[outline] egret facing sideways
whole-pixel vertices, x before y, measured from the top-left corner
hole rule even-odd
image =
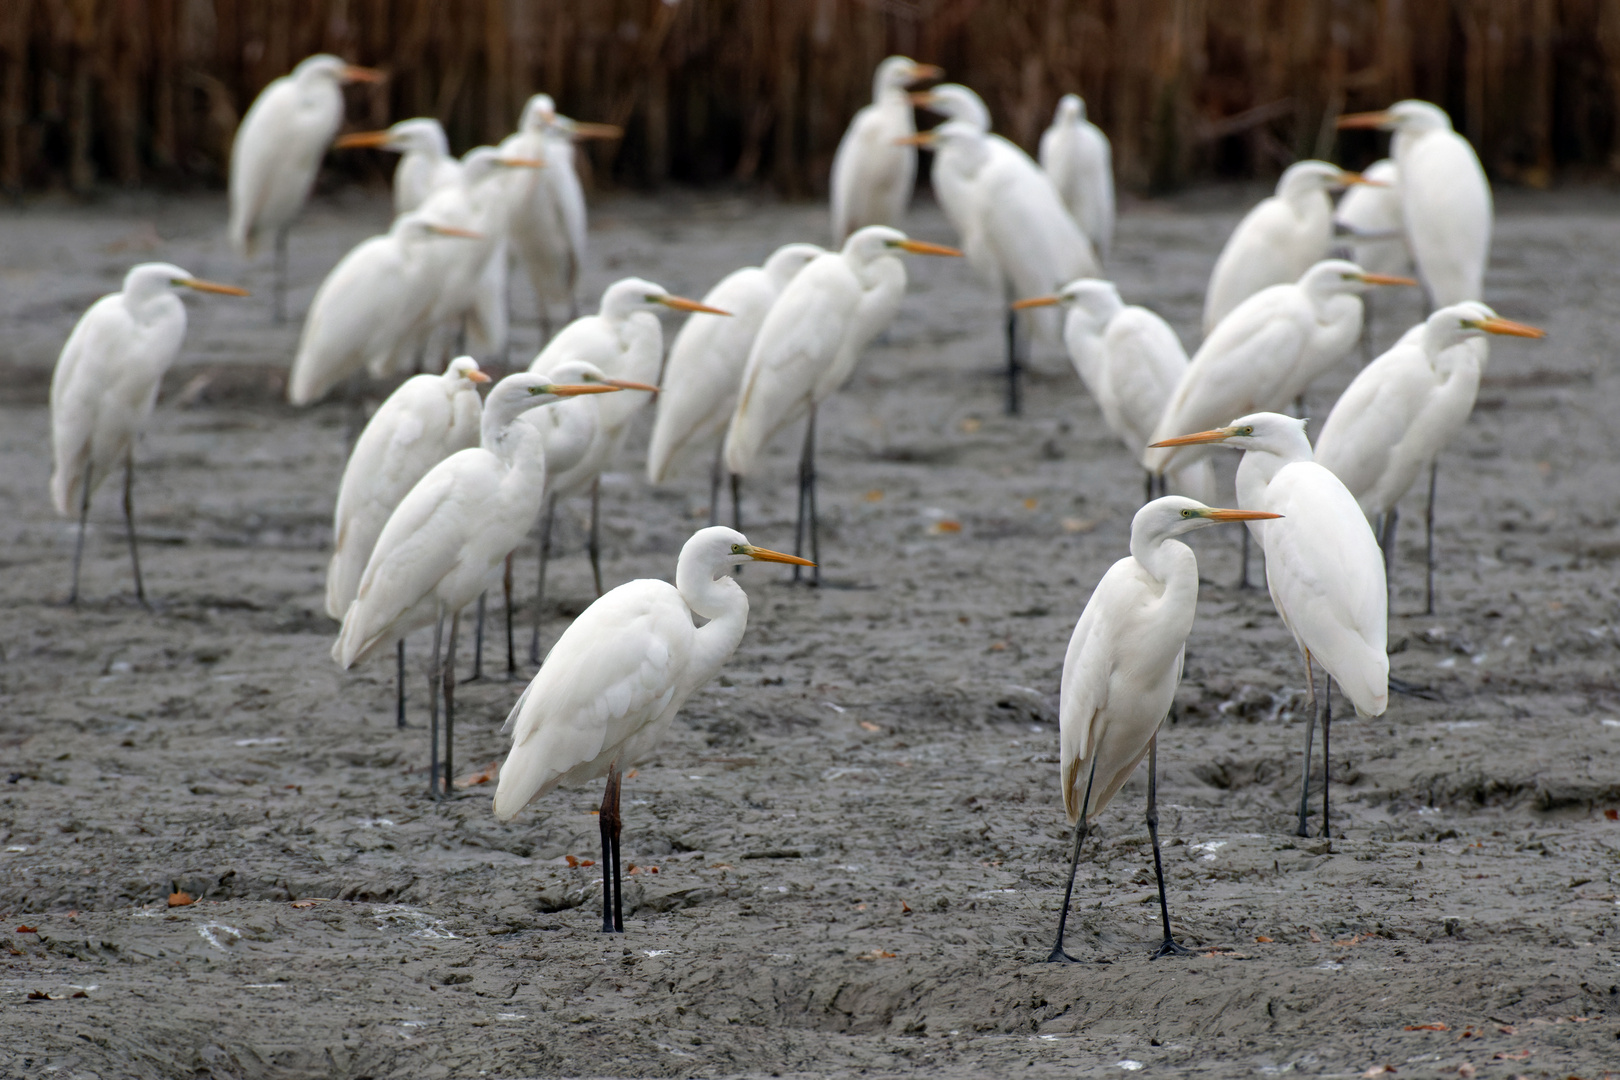
[[[278,323],[286,320],[287,233],[306,201],[324,155],[342,123],[344,110],[341,85],[352,82],[381,82],[385,77],[380,71],[352,65],[335,56],[319,53],[300,62],[291,74],[272,80],[260,93],[241,120],[232,145],[229,175],[229,240],[239,256],[250,259],[265,236],[271,237],[275,251],[274,319]]]
[[[1467,301],[1440,309],[1357,375],[1338,400],[1319,434],[1313,458],[1341,479],[1377,532],[1388,575],[1392,569],[1399,502],[1427,466],[1430,481],[1426,515],[1426,615],[1434,612],[1433,518],[1438,456],[1464,426],[1473,408],[1488,347],[1483,339],[1490,334],[1540,339],[1545,331],[1501,318],[1481,302]]]
[[[505,558],[521,541],[544,495],[546,465],[536,429],[517,421],[524,411],[571,396],[615,391],[609,386],[557,385],[545,375],[518,373],[501,380],[489,394],[481,419],[481,446],[456,452],[433,467],[399,502],[380,533],[332,650],[333,659],[345,670],[420,628],[435,625],[434,659],[429,678],[431,729],[430,797],[438,797],[438,694],[441,683],[445,707],[445,767],[442,794],[449,794],[452,770],[454,660],[459,613],[496,579]],[[440,654],[445,617],[452,619],[447,654]]]
[[[1362,175],[1367,182],[1353,186],[1341,197],[1333,211],[1334,231],[1339,243],[1348,247],[1351,261],[1371,272],[1404,276],[1411,271],[1411,259],[1405,240],[1397,169],[1393,161],[1384,158],[1363,170]],[[1372,295],[1363,298],[1365,311],[1362,338],[1364,362],[1372,359],[1372,318],[1375,307]]]
[[[902,145],[898,141],[915,133],[913,109],[905,88],[916,82],[941,77],[942,70],[930,64],[920,64],[904,56],[891,56],[880,63],[874,74],[872,103],[858,110],[838,144],[832,164],[830,197],[834,246],[841,245],[850,234],[867,225],[899,226],[912,196],[917,165],[916,148]]]
[[[708,318],[697,316],[687,320],[677,334],[665,363],[648,452],[647,475],[650,483],[661,484],[678,465],[711,443],[719,450],[736,401],[750,350],[769,309],[794,277],[825,250],[813,244],[793,243],[777,248],[761,267],[744,267],[726,276],[703,297],[703,304],[731,312],[731,318]],[[717,453],[711,474],[710,525],[717,523],[722,462]],[[739,508],[733,491],[733,515]]]
[[[1087,236],[1100,260],[1107,261],[1115,225],[1115,196],[1110,142],[1102,130],[1087,120],[1085,104],[1079,95],[1070,93],[1061,98],[1051,124],[1043,134],[1039,146],[1038,159],[1072,216]]]
[[[1250,524],[1263,548],[1269,592],[1279,615],[1296,640],[1305,660],[1310,698],[1297,835],[1307,836],[1310,750],[1317,706],[1312,660],[1320,663],[1329,678],[1323,695],[1324,769],[1322,836],[1332,841],[1329,821],[1331,692],[1334,679],[1362,717],[1382,716],[1388,704],[1387,599],[1383,562],[1374,536],[1352,494],[1332,472],[1313,461],[1304,421],[1269,411],[1242,417],[1228,426],[1161,441],[1158,446],[1222,444],[1244,451],[1235,484],[1241,508],[1281,514],[1281,520]]]
[[[422,374],[405,380],[378,408],[356,440],[339,485],[333,519],[333,550],[326,577],[325,610],[332,619],[342,620],[357,593],[362,576],[378,538],[397,505],[432,468],[453,453],[478,445],[482,408],[477,385],[491,381],[470,356],[454,359],[440,375]],[[397,723],[405,727],[405,640],[402,635],[397,642]]]
[[[1060,304],[1065,310],[1064,341],[1075,370],[1099,407],[1106,425],[1124,444],[1134,460],[1141,462],[1149,438],[1189,363],[1178,336],[1160,316],[1140,306],[1125,306],[1114,283],[1098,279],[1081,279],[1070,283],[1054,295],[1021,300],[1012,305],[1017,310]],[[1185,462],[1161,478],[1180,494],[1207,502],[1214,499],[1213,465],[1207,458]],[[1155,475],[1147,474],[1145,502],[1154,498]]]
[[[1454,131],[1448,114],[1436,105],[1421,100],[1405,100],[1382,111],[1340,116],[1339,128],[1376,128],[1393,131],[1392,154],[1397,169],[1407,244],[1433,307],[1441,307],[1467,300],[1481,300],[1493,222],[1493,206],[1490,187],[1477,156],[1467,139]]]
[[[1172,706],[1183,668],[1186,639],[1193,624],[1199,587],[1196,556],[1189,547],[1173,538],[1218,523],[1276,518],[1274,513],[1212,508],[1181,496],[1167,496],[1145,504],[1133,517],[1129,556],[1114,563],[1095,587],[1073,632],[1064,663],[1060,702],[1061,757],[1060,774],[1065,811],[1075,828],[1068,882],[1050,962],[1072,961],[1062,946],[1079,853],[1091,819],[1103,811],[1146,755],[1149,760],[1147,817],[1159,890],[1163,938],[1153,957],[1189,953],[1172,938],[1160,853],[1156,799],[1156,736]]]
[[[898,230],[884,226],[868,226],[850,235],[840,250],[819,255],[790,281],[767,313],[750,351],[723,448],[726,469],[738,479],[752,473],[770,440],[799,417],[808,415],[800,460],[795,555],[803,555],[807,530],[813,562],[819,563],[815,495],[814,444],[817,407],[850,378],[865,346],[892,323],[904,294],[908,278],[900,253],[959,256],[959,250],[911,239]],[[819,584],[819,565],[812,580]]]
[[[49,400],[53,456],[51,496],[58,514],[79,516],[69,604],[78,604],[80,570],[90,499],[97,486],[122,462],[124,470],[123,504],[137,600],[147,606],[139,561],[132,499],[134,442],[153,410],[161,379],[175,358],[186,334],[187,317],[184,305],[172,290],[177,287],[235,296],[248,296],[247,290],[197,279],[180,267],[166,263],[142,263],[127,271],[121,291],[101,297],[82,315],[63,347],[53,373]]]
[[[1288,166],[1277,183],[1276,192],[1253,207],[1233,230],[1215,263],[1206,292],[1202,327],[1206,338],[1225,317],[1243,301],[1268,286],[1296,282],[1306,270],[1329,255],[1333,240],[1332,203],[1327,191],[1349,185],[1370,183],[1359,175],[1323,161],[1307,160]]]
[[[458,180],[462,163],[450,153],[447,137],[439,120],[423,117],[400,121],[383,130],[345,134],[336,140],[334,148],[375,148],[402,154],[393,174],[394,211],[398,215],[418,209],[433,191]]]
[[[674,585],[656,579],[631,580],[597,599],[566,630],[510,712],[501,732],[512,736],[512,748],[501,766],[492,809],[497,820],[509,821],[528,804],[563,783],[576,784],[608,776],[599,816],[603,875],[603,933],[624,932],[620,886],[620,776],[656,745],[685,701],[715,675],[741,642],[749,610],[747,595],[727,571],[753,560],[805,564],[805,560],[750,545],[743,534],[718,525],[700,530],[684,544],[677,563]]]

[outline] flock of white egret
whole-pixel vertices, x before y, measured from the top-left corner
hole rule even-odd
[[[231,158],[229,239],[245,258],[266,238],[276,250],[275,318],[284,318],[287,238],[329,146],[397,151],[393,227],[353,248],[325,277],[307,313],[287,384],[290,402],[307,406],[347,381],[407,372],[450,352],[505,357],[511,264],[530,280],[549,340],[526,369],[493,383],[470,354],[399,384],[356,438],[336,498],[325,610],[341,624],[331,655],[344,668],[393,650],[404,726],[405,636],[433,626],[431,794],[450,792],[458,619],[504,584],[508,670],[515,675],[512,555],[539,520],[541,561],[529,660],[540,667],[506,719],[513,747],[500,768],[493,812],[505,821],[557,785],[608,777],[601,812],[604,932],[624,930],[619,889],[620,776],[653,747],[688,697],[717,673],[743,637],[749,600],[728,571],[752,559],[817,569],[815,430],[817,408],[850,379],[866,346],[892,324],[908,286],[903,254],[964,255],[1006,310],[1007,411],[1020,410],[1020,372],[1040,355],[1033,343],[1060,341],[1109,428],[1146,470],[1146,502],[1133,521],[1129,552],[1095,586],[1070,642],[1061,680],[1061,788],[1074,836],[1068,890],[1087,830],[1146,756],[1149,816],[1165,934],[1158,955],[1176,952],[1165,897],[1156,816],[1156,735],[1173,705],[1199,589],[1195,555],[1175,537],[1220,522],[1243,522],[1264,555],[1268,589],[1304,660],[1310,696],[1298,831],[1307,836],[1311,740],[1319,710],[1327,762],[1333,684],[1364,717],[1385,712],[1390,687],[1386,639],[1397,502],[1429,471],[1429,607],[1433,606],[1432,520],[1436,459],[1470,415],[1492,333],[1538,338],[1542,331],[1501,318],[1480,301],[1492,227],[1491,191],[1472,149],[1437,106],[1414,100],[1338,122],[1392,131],[1392,157],[1357,175],[1325,161],[1296,162],[1232,233],[1213,268],[1204,305],[1202,342],[1190,358],[1164,319],[1126,301],[1101,272],[1114,240],[1114,196],[1109,144],[1076,95],[1063,96],[1036,160],[991,130],[989,109],[969,87],[937,83],[940,69],[893,56],[876,69],[873,102],[854,116],[831,167],[832,250],[795,242],[722,279],[699,303],[632,276],[607,287],[595,314],[578,317],[576,291],[586,243],[585,201],[572,158],[576,139],[617,137],[618,129],[572,121],[536,94],[511,138],[454,159],[438,121],[420,118],[342,137],[342,83],[380,75],[321,55],[267,86],[241,122]],[[86,519],[95,487],[123,464],[125,518],[138,598],[144,604],[132,504],[133,446],[185,334],[186,313],[173,287],[246,295],[167,264],[144,263],[85,313],[62,350],[51,385],[54,505],[79,520],[71,597],[76,602]],[[645,471],[662,484],[685,462],[710,460],[710,523],[682,547],[672,584],[647,578],[603,592],[596,540],[600,476],[617,459],[650,394],[656,403]],[[1310,444],[1305,421],[1284,413],[1362,340],[1369,287],[1422,286],[1433,312],[1357,375]],[[556,502],[589,492],[597,599],[541,658],[540,614]],[[774,437],[804,420],[795,554],[760,549],[741,533],[740,487]],[[932,187],[962,250],[913,239],[899,230],[915,184],[919,146],[933,150]],[[1239,449],[1235,509],[1215,509],[1214,446]],[[690,312],[667,355],[656,311]],[[735,529],[715,524],[728,476]],[[1320,834],[1332,841],[1325,763]],[[1051,959],[1063,960],[1067,894]],[[549,313],[563,304],[571,320],[551,335]],[[919,133],[916,109],[945,119]]]

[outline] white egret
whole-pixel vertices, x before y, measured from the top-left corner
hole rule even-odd
[[[1021,409],[1019,379],[1026,358],[1020,355],[1017,327],[1021,315],[1009,307],[1018,298],[1045,294],[1069,280],[1094,276],[1100,271],[1089,241],[1069,213],[1050,179],[1027,154],[1003,140],[994,139],[970,121],[952,120],[911,138],[914,143],[935,149],[934,173],[944,185],[936,189],[944,209],[959,233],[964,254],[1004,306],[1007,341],[1007,412],[1016,413]],[[1036,339],[1057,340],[1057,319],[1030,313]]]
[[[79,520],[69,602],[76,605],[88,510],[93,492],[122,462],[124,470],[123,504],[137,599],[147,605],[139,562],[132,497],[134,442],[153,410],[161,379],[177,355],[188,327],[185,306],[172,290],[177,287],[235,296],[248,296],[247,290],[197,279],[184,269],[169,263],[142,263],[125,274],[121,291],[101,297],[81,316],[64,345],[54,369],[49,398],[53,456],[50,490],[57,513],[70,517],[77,509]]]
[[[1432,306],[1437,308],[1467,300],[1481,300],[1493,222],[1492,192],[1476,153],[1466,138],[1454,131],[1446,111],[1428,102],[1407,99],[1381,111],[1340,116],[1339,128],[1377,128],[1395,131],[1391,152],[1397,168],[1407,244]]]
[[[1349,248],[1351,260],[1368,271],[1393,275],[1405,275],[1411,272],[1411,258],[1405,242],[1397,168],[1392,160],[1384,158],[1361,172],[1367,183],[1351,186],[1339,200],[1332,214],[1337,239]],[[1365,361],[1371,359],[1374,298],[1370,295],[1363,298],[1364,310],[1362,341]]]
[[[352,65],[335,56],[319,53],[300,62],[291,74],[272,80],[260,93],[241,120],[232,145],[229,175],[229,238],[234,249],[243,259],[252,257],[263,237],[270,236],[275,252],[274,319],[285,322],[286,258],[287,233],[308,198],[322,159],[343,121],[342,84],[350,82],[380,82],[385,77],[380,71]]]
[[[867,225],[899,227],[914,190],[917,161],[916,148],[899,144],[900,139],[915,133],[913,109],[905,88],[915,82],[940,77],[942,69],[901,56],[890,56],[879,64],[874,74],[872,103],[858,110],[839,142],[832,164],[830,196],[834,245],[841,245],[850,234]]]
[[[387,233],[363,241],[344,256],[319,286],[305,321],[288,379],[288,401],[301,407],[321,400],[338,383],[366,366],[385,373],[413,357],[416,343],[428,328],[427,316],[444,276],[447,246],[481,242],[484,235],[454,225],[430,220],[419,211],[397,216]]]
[[[459,613],[495,580],[507,554],[521,542],[544,494],[546,465],[536,429],[517,421],[523,412],[573,395],[614,392],[613,386],[556,385],[548,376],[525,372],[506,377],[491,390],[482,414],[480,446],[459,451],[433,466],[396,506],[379,535],[331,652],[334,660],[345,670],[425,625],[435,625],[434,657],[429,679],[432,733],[429,795],[438,796],[438,696],[441,684],[445,707],[445,760],[443,793],[449,794],[452,771],[454,661]],[[452,619],[447,654],[440,656],[445,617]]]
[[[791,280],[767,313],[750,351],[723,448],[727,470],[737,478],[750,475],[771,438],[801,416],[808,415],[799,471],[799,494],[795,554],[802,554],[807,524],[812,552],[818,552],[815,500],[814,439],[817,406],[847,381],[867,344],[892,323],[908,283],[900,252],[958,257],[959,250],[912,239],[888,226],[868,226],[850,235],[839,251],[818,255]],[[813,580],[819,584],[819,566]]]
[[[1263,547],[1269,595],[1304,656],[1310,698],[1297,835],[1308,835],[1307,826],[1311,740],[1318,706],[1311,661],[1321,664],[1328,678],[1323,696],[1324,768],[1322,836],[1332,842],[1329,817],[1331,692],[1334,679],[1362,717],[1382,716],[1388,704],[1387,595],[1383,562],[1374,536],[1353,495],[1334,474],[1313,460],[1304,421],[1270,411],[1241,417],[1225,427],[1164,440],[1156,445],[1224,444],[1245,451],[1235,482],[1240,507],[1280,514],[1282,519],[1249,524]]]
[[[1081,279],[1070,283],[1054,295],[1021,300],[1012,305],[1016,310],[1058,305],[1066,309],[1064,341],[1075,370],[1097,404],[1109,429],[1123,442],[1135,461],[1141,461],[1149,439],[1189,363],[1176,332],[1158,315],[1141,306],[1125,306],[1114,283],[1098,279]],[[1163,478],[1180,494],[1206,502],[1214,500],[1214,466],[1206,457],[1178,466]],[[1154,498],[1155,476],[1147,474],[1145,502]]]
[[[350,133],[339,137],[333,145],[337,148],[377,148],[402,154],[393,174],[394,209],[397,215],[418,209],[433,191],[458,181],[462,163],[450,153],[447,137],[439,121],[432,118],[414,118],[397,122],[385,130]]]
[[[514,176],[506,188],[511,207],[508,238],[534,289],[543,336],[549,339],[551,305],[561,302],[568,306],[570,321],[578,316],[577,286],[586,250],[586,208],[583,191],[575,166],[575,141],[620,138],[623,131],[614,125],[580,122],[557,113],[551,96],[537,93],[526,102],[517,132],[500,144],[504,154],[546,161],[546,170]]]
[[[404,381],[377,409],[355,442],[338,489],[333,522],[333,550],[327,570],[325,605],[328,616],[341,621],[353,600],[377,539],[397,504],[432,467],[455,452],[478,445],[481,413],[478,384],[490,381],[470,356],[455,358],[440,375],[420,374]],[[397,642],[397,723],[405,726],[405,638]]]
[[[1545,335],[1540,329],[1501,318],[1481,302],[1467,301],[1440,309],[1357,375],[1336,403],[1318,437],[1314,459],[1341,479],[1376,529],[1388,574],[1392,568],[1399,503],[1426,467],[1430,478],[1426,515],[1426,615],[1434,612],[1433,516],[1438,456],[1465,424],[1473,408],[1486,356],[1485,334],[1538,338]]]
[[[1061,98],[1052,123],[1043,134],[1039,145],[1038,160],[1059,193],[1065,205],[1087,236],[1100,260],[1106,261],[1110,250],[1115,223],[1115,196],[1110,143],[1106,135],[1086,118],[1085,104],[1079,95],[1070,93]]]
[[[1249,297],[1270,286],[1295,282],[1312,266],[1329,255],[1333,237],[1331,189],[1369,183],[1359,175],[1323,161],[1307,160],[1290,165],[1279,178],[1274,195],[1262,200],[1245,215],[1228,238],[1214,266],[1207,287],[1202,326],[1206,338],[1224,318]]]
[[[1129,555],[1113,564],[1095,587],[1071,636],[1063,669],[1059,707],[1061,739],[1060,777],[1065,811],[1075,829],[1069,876],[1050,962],[1072,961],[1062,946],[1079,853],[1092,819],[1103,811],[1146,755],[1149,759],[1147,821],[1153,848],[1164,937],[1153,958],[1189,953],[1172,938],[1163,876],[1156,804],[1156,735],[1173,706],[1183,668],[1186,639],[1193,625],[1199,589],[1197,561],[1192,549],[1174,538],[1218,523],[1275,518],[1274,513],[1212,508],[1186,497],[1168,496],[1147,503],[1133,516]]]
[[[811,261],[827,252],[814,244],[794,243],[777,248],[761,267],[744,267],[726,276],[705,295],[702,303],[731,312],[732,318],[692,317],[677,333],[664,368],[656,415],[648,449],[647,474],[650,483],[662,483],[679,464],[712,442],[718,451],[736,402],[750,350],[767,313],[789,282]],[[716,456],[711,474],[710,525],[717,523],[722,461]],[[737,510],[735,490],[732,511]]]
[[[624,931],[620,881],[620,776],[656,745],[685,701],[717,674],[743,638],[749,607],[747,595],[728,572],[732,567],[757,560],[805,565],[805,560],[750,545],[742,533],[716,525],[698,531],[684,544],[677,563],[674,585],[653,578],[630,581],[601,596],[576,619],[549,652],[546,662],[517,700],[501,731],[512,736],[512,748],[501,766],[492,809],[497,820],[510,821],[527,805],[562,783],[579,784],[606,774],[607,780],[599,817],[602,846],[604,934]]]

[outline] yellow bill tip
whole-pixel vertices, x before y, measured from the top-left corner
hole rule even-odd
[[[1010,305],[1012,310],[1021,310],[1056,305],[1061,302],[1061,298],[1055,295],[1048,295],[1017,300]]]

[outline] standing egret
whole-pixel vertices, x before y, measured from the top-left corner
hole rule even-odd
[[[1172,938],[1162,869],[1156,802],[1156,735],[1172,707],[1183,669],[1186,640],[1194,621],[1199,585],[1196,555],[1175,537],[1219,523],[1271,519],[1274,513],[1212,508],[1189,498],[1170,495],[1147,503],[1133,516],[1129,556],[1114,563],[1093,590],[1070,640],[1063,669],[1060,698],[1061,763],[1060,776],[1065,811],[1075,829],[1068,882],[1050,962],[1072,961],[1062,946],[1079,853],[1091,819],[1103,811],[1146,755],[1149,759],[1147,821],[1152,842],[1164,938],[1152,957],[1189,954]]]
[[[854,231],[869,225],[899,226],[911,199],[917,166],[917,149],[899,141],[915,133],[913,109],[905,88],[914,82],[941,77],[942,70],[932,65],[920,64],[904,56],[890,56],[879,64],[874,74],[872,103],[858,110],[836,149],[831,172],[831,204],[833,243],[839,246]]]
[[[623,133],[617,126],[576,121],[557,113],[551,96],[537,93],[526,102],[517,132],[500,144],[504,154],[544,160],[548,168],[535,173],[517,174],[506,187],[511,204],[508,239],[534,290],[543,338],[550,338],[550,307],[559,302],[567,304],[570,321],[578,316],[577,286],[586,249],[586,207],[581,183],[575,167],[575,142],[590,139],[618,139]]]
[[[275,251],[274,319],[284,322],[287,269],[287,233],[306,201],[324,155],[343,121],[342,85],[351,82],[381,82],[385,76],[379,71],[352,65],[333,55],[320,54],[306,58],[288,75],[273,80],[259,94],[241,121],[232,144],[229,175],[229,240],[240,257],[250,258],[265,235],[271,236]]]
[[[288,401],[301,407],[321,400],[337,383],[364,368],[385,373],[414,356],[416,343],[429,328],[426,318],[447,274],[449,246],[481,242],[483,235],[451,224],[435,222],[418,211],[398,216],[386,234],[367,239],[347,253],[320,284],[306,318],[288,377]]]
[[[1443,109],[1424,101],[1406,99],[1382,111],[1340,116],[1339,128],[1377,128],[1395,131],[1391,152],[1396,164],[1407,244],[1433,307],[1441,307],[1467,300],[1482,300],[1484,275],[1488,260],[1493,219],[1492,193],[1476,153],[1468,140],[1453,130],[1449,116]]]
[[[1393,161],[1384,158],[1363,170],[1362,175],[1368,182],[1350,187],[1340,199],[1333,212],[1334,227],[1339,240],[1348,246],[1351,260],[1368,271],[1393,275],[1405,275],[1411,270],[1411,259],[1405,240],[1397,169]],[[1374,298],[1370,295],[1363,298],[1365,310],[1362,339],[1365,361],[1372,358],[1372,316],[1375,309]]]
[[[1388,704],[1387,595],[1383,562],[1374,536],[1353,495],[1334,474],[1313,460],[1304,420],[1268,411],[1240,417],[1225,427],[1164,440],[1154,445],[1224,444],[1245,451],[1236,476],[1238,500],[1243,509],[1273,512],[1282,519],[1250,524],[1264,551],[1268,588],[1275,607],[1303,654],[1310,696],[1297,833],[1306,837],[1311,741],[1318,706],[1311,661],[1321,664],[1328,678],[1323,696],[1324,768],[1322,836],[1332,842],[1329,817],[1331,692],[1334,679],[1362,717],[1382,716]]]
[[[747,595],[727,571],[755,560],[806,565],[806,560],[750,545],[742,533],[717,525],[698,531],[684,544],[676,566],[675,585],[656,579],[631,580],[598,598],[566,630],[510,712],[501,732],[512,736],[512,748],[501,766],[492,809],[497,820],[510,821],[527,805],[562,783],[577,784],[608,776],[599,816],[603,878],[603,933],[624,932],[620,889],[621,775],[656,745],[685,701],[717,674],[743,638],[749,607]]]
[[[456,452],[434,466],[399,502],[380,533],[332,650],[332,658],[345,670],[424,626],[435,625],[434,659],[429,678],[431,729],[430,796],[449,794],[452,772],[454,660],[459,613],[496,579],[505,558],[521,541],[544,495],[546,465],[536,429],[516,421],[524,411],[571,396],[615,391],[612,386],[556,385],[546,375],[524,372],[505,377],[490,393],[481,418],[481,446]],[[438,780],[438,696],[441,685],[445,708],[445,763],[442,793]],[[448,652],[440,654],[445,617],[451,618]]]
[[[1474,406],[1486,353],[1485,334],[1537,338],[1545,336],[1541,329],[1500,318],[1483,303],[1467,301],[1442,308],[1357,375],[1338,400],[1319,434],[1313,458],[1340,478],[1377,530],[1387,575],[1392,567],[1399,502],[1427,466],[1431,478],[1425,518],[1427,563],[1425,615],[1434,612],[1433,519],[1437,457],[1464,425]]]
[[[730,319],[693,317],[677,333],[665,365],[648,454],[647,473],[650,483],[661,484],[678,464],[712,442],[718,449],[733,411],[750,350],[767,313],[790,281],[811,261],[827,252],[814,244],[794,243],[780,246],[760,267],[745,267],[726,276],[705,295],[702,303],[731,312]],[[722,461],[716,456],[711,474],[710,525],[717,522]],[[733,513],[738,510],[733,492]]]
[[[448,140],[441,124],[434,118],[414,118],[397,122],[385,130],[351,133],[339,137],[333,145],[337,148],[377,148],[402,154],[393,174],[394,209],[397,215],[418,209],[433,191],[457,181],[461,170],[461,162],[450,154]]]
[[[970,121],[951,120],[910,140],[935,150],[934,172],[945,186],[937,188],[944,209],[959,233],[965,255],[1004,306],[1006,326],[1007,413],[1020,412],[1020,378],[1025,358],[1020,355],[1017,327],[1021,315],[1009,306],[1019,298],[1045,294],[1069,280],[1094,276],[1100,271],[1089,241],[1069,213],[1050,179],[1027,154],[1003,140],[995,140]],[[1057,319],[1041,319],[1031,312],[1036,338],[1057,339]]]
[[[1359,175],[1323,161],[1307,160],[1290,165],[1279,178],[1274,195],[1262,200],[1245,215],[1228,238],[1212,270],[1206,294],[1202,326],[1206,338],[1225,317],[1247,298],[1270,286],[1295,282],[1313,265],[1329,256],[1333,238],[1331,189],[1369,182]]]
[[[341,621],[356,595],[362,575],[378,537],[397,504],[431,468],[455,452],[478,445],[481,411],[478,385],[490,381],[470,356],[453,359],[441,375],[421,374],[406,380],[381,404],[355,442],[338,489],[333,524],[333,551],[327,571],[325,605],[328,616]],[[405,727],[405,638],[401,636],[397,645],[397,723]]]
[[[817,407],[850,378],[865,346],[892,323],[906,289],[907,277],[899,252],[958,257],[956,249],[910,239],[898,230],[885,226],[868,226],[850,235],[839,251],[820,254],[795,276],[768,311],[750,350],[723,449],[727,471],[739,478],[752,472],[769,440],[803,414],[808,416],[800,462],[795,554],[803,554],[807,525],[811,552],[818,552],[815,494],[814,438]],[[819,584],[819,565],[812,580]]]
[[[1115,196],[1110,143],[1106,135],[1086,118],[1085,104],[1079,95],[1069,93],[1061,98],[1052,123],[1043,134],[1039,146],[1038,159],[1073,217],[1087,236],[1100,260],[1107,260],[1115,225]]]
[[[1020,300],[1012,306],[1018,310],[1059,304],[1066,309],[1064,341],[1075,370],[1096,402],[1109,429],[1123,442],[1135,461],[1141,461],[1149,439],[1187,367],[1188,359],[1177,335],[1159,315],[1140,306],[1125,306],[1114,283],[1098,279],[1081,279],[1070,283],[1054,295]],[[1206,458],[1187,462],[1165,477],[1178,493],[1206,502],[1214,500],[1213,464]],[[1149,473],[1145,500],[1153,499],[1155,477]]]
[[[137,599],[147,607],[139,561],[132,498],[134,442],[152,411],[162,378],[178,353],[188,327],[185,307],[171,289],[178,287],[235,296],[248,296],[247,290],[197,279],[180,267],[166,263],[142,263],[127,271],[121,291],[101,297],[82,315],[64,345],[54,369],[49,398],[53,456],[50,490],[57,513],[69,517],[77,507],[79,519],[69,603],[78,604],[80,570],[90,499],[96,487],[122,462],[124,469],[123,504]]]

